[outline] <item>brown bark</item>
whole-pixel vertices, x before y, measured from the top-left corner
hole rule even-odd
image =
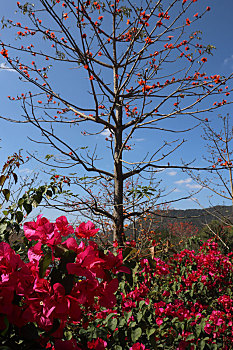
[[[120,245],[122,245],[124,241],[124,230],[123,226],[124,222],[123,209],[123,177],[122,160],[121,162],[122,154],[122,131],[123,133],[122,126],[122,108],[118,103],[116,106],[116,127],[115,134],[114,157],[114,206],[113,217],[114,219],[113,240],[117,240]]]

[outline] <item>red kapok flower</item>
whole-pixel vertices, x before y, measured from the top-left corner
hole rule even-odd
[[[8,56],[8,50],[4,49],[2,49],[2,51],[0,53],[1,55],[2,53],[3,57],[7,58]]]
[[[203,63],[207,62],[207,58],[206,57],[202,57],[201,60]]]
[[[75,231],[75,235],[79,238],[85,238],[89,239],[90,237],[94,237],[99,230],[100,229],[95,229],[95,225],[90,221],[86,222],[88,223],[84,223],[84,222],[79,225],[79,227],[77,227]]]

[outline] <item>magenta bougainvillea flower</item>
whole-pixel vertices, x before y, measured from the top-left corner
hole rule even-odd
[[[61,236],[67,236],[74,233],[74,230],[72,226],[68,224],[67,218],[64,216],[62,216],[56,219],[55,228],[60,232]]]
[[[90,237],[94,237],[99,230],[100,229],[95,229],[95,225],[90,221],[86,222],[88,223],[81,223],[77,229],[76,227],[75,233],[76,237],[80,238],[84,238],[89,239]]]
[[[26,237],[29,241],[34,240],[39,241],[43,244],[54,245],[54,243],[61,243],[61,236],[57,230],[55,230],[55,225],[52,223],[47,219],[41,215],[40,214],[37,218],[36,222],[28,222],[24,224],[24,232]]]

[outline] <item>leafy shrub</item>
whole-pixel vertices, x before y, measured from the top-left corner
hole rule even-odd
[[[233,285],[233,266],[232,253],[225,255],[220,252],[216,243],[210,240],[200,247],[199,251],[185,250],[168,258],[166,262],[158,258],[137,258],[131,259],[134,248],[124,253],[126,261],[132,270],[131,276],[122,275],[117,294],[117,302],[113,309],[102,310],[97,307],[95,314],[90,315],[88,326],[81,331],[89,341],[93,338],[100,338],[107,342],[107,349],[175,349],[179,350],[186,349],[231,349],[233,341],[233,325],[232,321],[233,309],[232,289]]]
[[[94,241],[77,243],[77,239],[85,237],[92,238],[98,231],[91,222],[82,223],[75,231],[63,215],[53,223],[39,215],[36,222],[29,222],[24,225],[24,232],[28,242],[27,261],[23,261],[6,242],[0,242],[0,320],[1,340],[4,345],[1,349],[40,349],[69,349],[84,350],[89,349],[138,350],[161,349],[231,349],[233,341],[233,299],[232,295],[233,279],[233,253],[225,254],[219,250],[217,243],[210,239],[197,250],[185,249],[178,253],[158,257],[159,250],[155,251],[155,258],[138,251],[135,242],[127,243],[125,247],[118,249],[116,253],[100,250]]]

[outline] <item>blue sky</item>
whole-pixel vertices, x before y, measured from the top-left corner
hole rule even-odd
[[[232,15],[233,11],[233,2],[229,0],[198,0],[196,6],[198,12],[207,5],[211,7],[211,11],[193,26],[192,30],[201,30],[204,43],[216,46],[213,57],[208,55],[208,61],[205,69],[207,73],[229,75],[233,70],[233,41],[232,39],[233,27]],[[33,139],[39,139],[40,135],[36,129],[30,125],[14,124],[0,120],[0,138],[2,139],[0,153],[0,157],[1,163],[5,160],[6,156],[22,148],[25,155],[27,151],[32,153],[38,151],[38,155],[42,160],[47,153],[53,152],[44,146],[40,147],[28,139],[28,136]],[[8,117],[18,118],[23,114],[19,104],[10,102],[6,96],[15,96],[23,91],[31,90],[29,84],[19,80],[16,72],[6,69],[4,60],[1,55],[0,60],[0,99],[1,103],[0,111],[0,115]],[[174,164],[181,164],[181,158],[185,161],[190,161],[196,158],[195,165],[200,166],[207,165],[200,156],[205,153],[204,143],[200,137],[201,132],[200,127],[185,135],[186,143],[173,156],[170,161]],[[174,190],[169,198],[177,198],[177,196],[184,196],[191,192],[199,188],[187,174],[174,169],[175,170],[165,170],[160,174],[163,180],[162,185],[167,191]],[[75,72],[74,70],[63,71],[58,68],[51,74],[57,85],[61,84],[66,95],[74,98],[85,99],[87,98],[85,93],[88,87],[88,78],[83,73],[81,83],[74,86],[70,83]],[[110,157],[105,150],[105,132],[100,135],[95,136],[91,142],[88,137],[84,137],[73,128],[58,128],[57,132],[62,136],[68,137],[69,141],[73,146],[78,145],[93,147],[97,145],[103,156],[103,161],[110,170]],[[151,132],[147,133],[144,131],[136,134],[133,146],[135,152],[138,159],[142,158],[146,152],[154,146],[156,136]],[[7,18],[16,19],[19,14],[14,14],[15,6],[15,1],[4,2],[1,5],[2,14]],[[218,124],[216,117],[218,113],[224,114],[231,113],[231,106],[227,106],[207,116],[212,121],[217,128]],[[185,201],[174,203],[172,207],[185,209],[199,206],[192,200],[190,199]],[[42,166],[38,163],[31,161],[22,168],[21,174],[29,172],[33,170],[39,170]],[[209,197],[210,193],[204,189],[197,197],[202,206],[209,206]],[[7,29],[0,31],[0,39],[5,42],[12,42],[13,38]],[[215,204],[222,204],[222,200],[214,196],[210,201]],[[164,139],[171,136],[158,136]],[[46,180],[46,177],[42,173],[41,178]]]

